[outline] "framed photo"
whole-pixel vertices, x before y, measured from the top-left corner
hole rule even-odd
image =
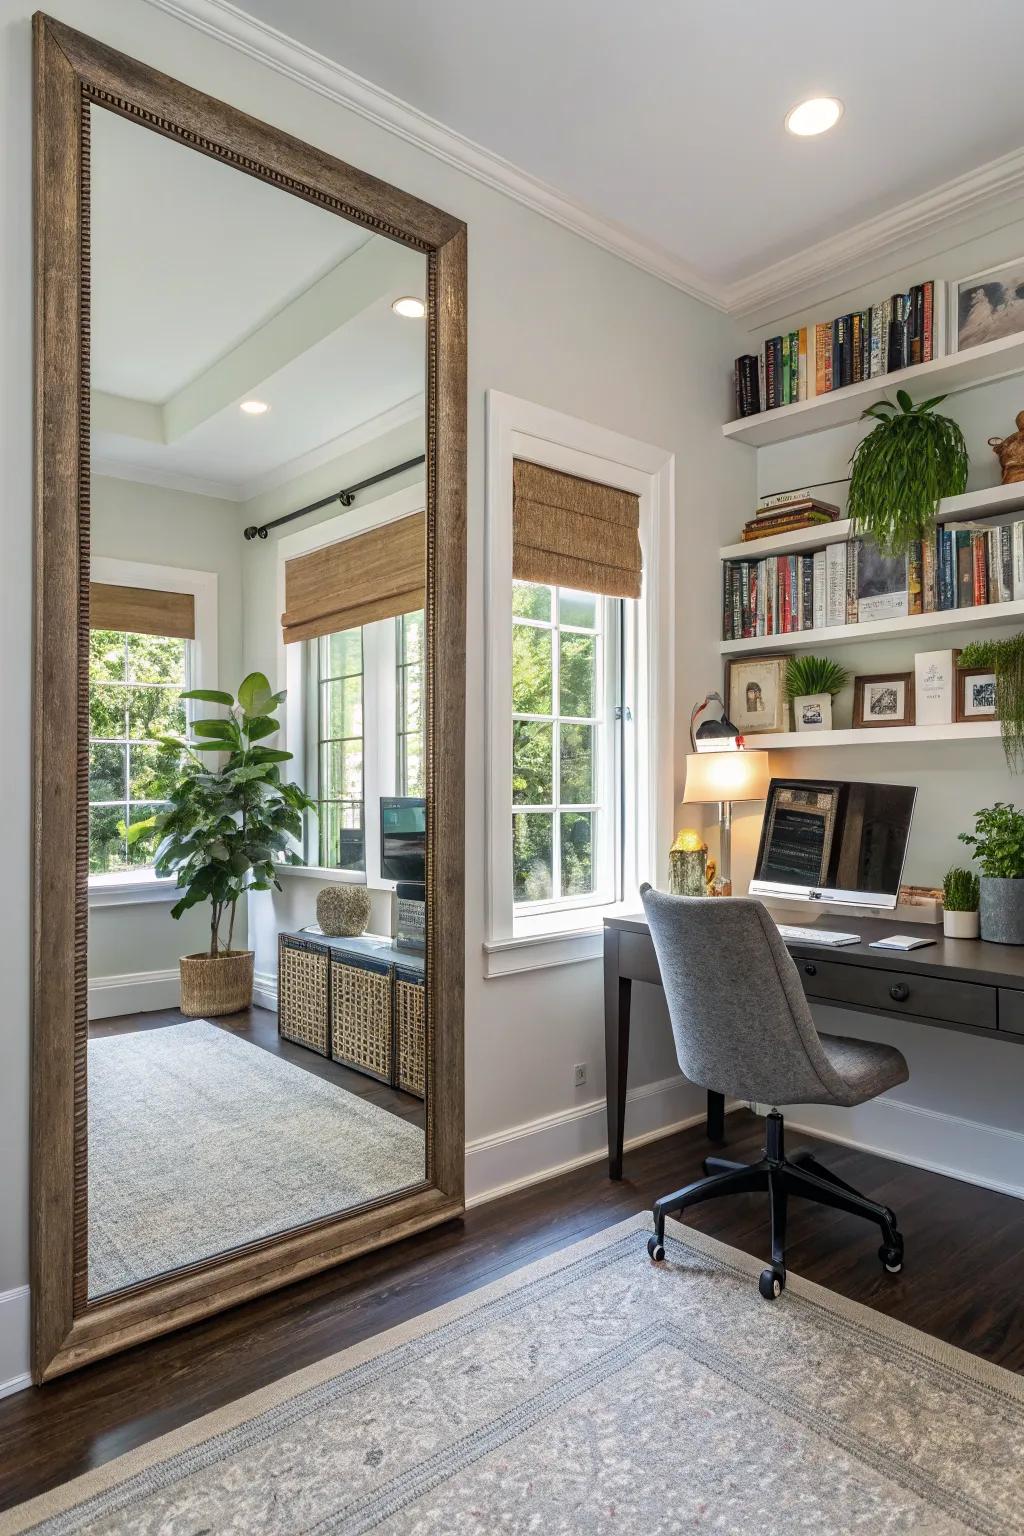
[[[854,687],[853,727],[858,728],[882,728],[915,724],[915,681],[913,672],[856,677]]]
[[[995,672],[986,668],[962,668],[957,671],[956,698],[956,721],[963,724],[972,721],[993,721],[997,720],[996,683]]]
[[[808,732],[832,729],[832,700],[828,693],[813,695],[804,695],[793,699],[794,728],[798,732]]]
[[[1004,264],[952,282],[949,287],[948,347],[950,354],[1024,331],[1024,255]]]
[[[725,691],[728,718],[742,734],[767,734],[784,732],[788,727],[788,712],[784,683],[788,657],[782,655],[745,658],[726,661]]]

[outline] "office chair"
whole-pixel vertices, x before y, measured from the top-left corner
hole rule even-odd
[[[784,1288],[787,1203],[790,1196],[811,1200],[877,1222],[884,1239],[878,1254],[887,1272],[899,1273],[903,1260],[903,1241],[893,1211],[864,1197],[804,1150],[785,1156],[783,1119],[777,1104],[826,1104],[850,1107],[870,1100],[909,1078],[905,1057],[891,1046],[817,1032],[795,965],[766,909],[756,899],[692,898],[663,894],[645,883],[641,895],[659,965],[681,1071],[693,1083],[738,1099],[771,1104],[764,1152],[758,1163],[744,1164],[717,1157],[704,1159],[705,1178],[654,1202],[655,1233],[647,1247],[652,1260],[664,1260],[665,1219],[704,1201],[735,1193],[767,1190],[770,1204],[772,1265],[761,1273],[758,1289],[766,1299],[775,1299]]]

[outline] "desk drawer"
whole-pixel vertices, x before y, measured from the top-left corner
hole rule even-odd
[[[1024,1036],[1024,991],[1007,988],[999,988],[999,1029],[1009,1033]]]
[[[944,980],[930,976],[801,957],[794,957],[807,996],[813,1000],[830,1001],[853,1007],[864,1006],[924,1019],[996,1029],[996,988],[987,985]]]

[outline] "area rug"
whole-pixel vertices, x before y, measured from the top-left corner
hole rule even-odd
[[[201,1019],[171,1026],[92,1040],[88,1048],[89,1295],[95,1297],[275,1233],[333,1214],[423,1180],[426,1149],[422,1130],[383,1109]]]
[[[1024,1531],[1024,1388],[1020,1379],[794,1276],[778,1302],[764,1303],[755,1286],[761,1262],[670,1222],[665,1265],[653,1266],[646,1256],[649,1219],[642,1215],[269,1387],[0,1518],[0,1536],[29,1531],[97,1536],[352,1536],[371,1531],[423,1536],[585,1532],[590,1536],[631,1536],[697,1531],[736,1536],[782,1531],[810,1536],[963,1536],[1015,1536]]]

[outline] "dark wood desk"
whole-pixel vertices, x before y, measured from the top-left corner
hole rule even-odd
[[[862,942],[836,949],[797,941],[788,943],[809,1000],[883,1017],[909,1017],[916,1022],[1024,1045],[1024,947],[943,938],[941,926],[899,923],[894,919],[843,918],[838,914],[818,921],[820,926],[859,932]],[[634,980],[660,986],[662,981],[645,917],[605,918],[604,939],[605,1029],[609,1175],[621,1179],[630,1031],[631,992]],[[916,934],[937,941],[927,947],[903,953],[870,949],[870,941],[897,932]],[[707,1133],[711,1141],[724,1141],[724,1099],[720,1093],[707,1093]]]

